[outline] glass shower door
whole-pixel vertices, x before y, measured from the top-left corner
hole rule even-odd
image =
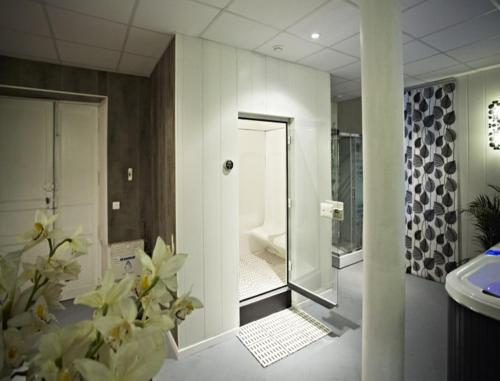
[[[289,262],[288,285],[291,290],[328,308],[334,308],[337,303],[337,269],[333,268],[331,255],[332,235],[332,219],[320,216],[320,206],[331,203],[332,190],[331,185],[331,132],[329,124],[311,122],[309,126],[302,124],[298,127],[296,123],[289,124],[288,155],[288,233]]]
[[[332,251],[334,262],[334,266],[341,268],[361,260],[362,238],[363,204],[363,196],[362,192],[363,186],[362,149],[362,139],[361,135],[341,132],[335,134],[333,140],[332,148],[333,164],[333,199],[343,203],[344,214],[342,219],[334,221],[332,233],[333,239]],[[353,252],[357,255],[352,256]]]

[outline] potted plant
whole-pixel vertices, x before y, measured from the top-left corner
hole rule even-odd
[[[487,250],[500,242],[500,187],[492,185],[488,185],[496,193],[491,197],[485,194],[478,195],[473,201],[469,203],[467,208],[462,211],[472,216],[473,224],[477,230],[477,232],[474,238],[481,246],[483,250]]]
[[[52,228],[57,216],[48,217],[43,212],[37,211],[33,228],[20,237],[24,242],[23,249],[0,257],[0,378],[21,375],[30,380],[61,381],[79,380],[98,381],[145,381],[151,379],[160,369],[166,357],[165,348],[166,333],[195,309],[203,307],[199,300],[188,295],[177,296],[177,273],[185,262],[187,255],[174,253],[173,246],[166,245],[162,239],[158,238],[151,258],[141,249],[136,254],[142,268],[140,275],[128,275],[116,283],[112,271],[105,272],[102,283],[94,290],[76,298],[73,303],[86,305],[94,309],[92,319],[79,322],[70,326],[60,327],[51,313],[51,308],[63,308],[60,302],[60,296],[66,281],[79,278],[80,266],[76,257],[86,254],[90,242],[80,236],[80,228],[70,236]],[[34,263],[22,262],[22,254],[43,242],[48,243],[48,254],[37,257]]]

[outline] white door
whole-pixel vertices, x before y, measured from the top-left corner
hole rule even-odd
[[[56,212],[59,216],[55,225],[71,233],[80,225],[83,229],[83,235],[92,241],[88,254],[79,258],[82,269],[79,279],[68,283],[63,294],[64,298],[72,298],[95,287],[100,269],[100,248],[97,232],[98,168],[98,146],[97,142],[98,130],[98,106],[91,104],[69,103],[57,102],[56,107],[55,166],[55,204]]]
[[[56,225],[71,234],[78,226],[82,224],[84,235],[93,242],[88,255],[80,258],[82,269],[79,280],[67,283],[63,297],[70,298],[95,287],[100,269],[100,246],[97,240],[98,162],[97,140],[98,118],[98,105],[55,102],[51,101],[8,98],[0,98],[0,252],[9,252],[20,246],[15,239],[18,235],[31,227],[36,209],[43,209],[60,215]],[[39,245],[22,259],[31,260],[37,255],[47,253],[48,247]]]
[[[21,248],[16,238],[20,234],[29,229],[33,223],[34,214],[37,209],[46,209],[50,214],[52,202],[53,170],[53,102],[47,101],[7,98],[0,97],[0,253],[8,252]],[[46,246],[35,249],[28,256],[33,257],[41,251],[47,250]]]

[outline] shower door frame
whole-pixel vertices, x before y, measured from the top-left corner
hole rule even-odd
[[[286,199],[287,203],[286,214],[286,233],[287,237],[286,258],[285,262],[286,270],[286,284],[282,286],[262,293],[246,299],[240,300],[240,309],[254,302],[265,300],[267,296],[272,297],[278,293],[288,291],[294,291],[308,299],[315,302],[328,309],[336,308],[338,304],[327,299],[291,281],[290,274],[292,262],[290,256],[291,239],[290,232],[290,202],[289,171],[289,151],[293,140],[290,131],[290,127],[294,122],[294,118],[259,114],[246,113],[238,112],[238,119],[252,120],[264,122],[276,122],[285,124],[286,136]]]
[[[289,234],[289,217],[288,206],[286,209],[286,245],[285,269],[286,277],[285,284],[253,296],[240,300],[240,307],[243,307],[255,301],[256,302],[260,301],[268,297],[270,298],[283,291],[287,291],[289,288]],[[273,117],[264,115],[260,115],[243,113],[238,113],[238,120],[251,120],[260,122],[283,123],[285,126],[285,137],[286,135],[285,144],[285,162],[286,166],[285,170],[286,192],[287,201],[289,193],[288,184],[288,142],[289,130],[288,130],[290,118]]]

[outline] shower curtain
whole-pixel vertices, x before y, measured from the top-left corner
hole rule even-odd
[[[458,245],[457,168],[455,157],[455,147],[456,139],[454,101],[455,83],[449,82],[406,91],[404,116],[405,156],[405,254],[407,273],[444,283],[445,275],[456,267]]]

